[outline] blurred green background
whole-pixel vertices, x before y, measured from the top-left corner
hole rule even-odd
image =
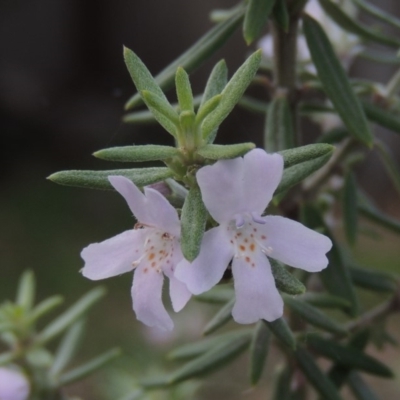
[[[133,48],[155,74],[188,47],[211,26],[207,15],[212,8],[230,7],[234,3],[228,0],[187,2],[183,0],[168,2],[149,0],[80,1],[76,0],[1,0],[0,6],[0,135],[2,154],[0,161],[1,192],[0,201],[0,300],[13,298],[18,278],[24,269],[35,270],[40,299],[58,293],[65,296],[66,304],[70,304],[95,285],[104,284],[108,289],[108,296],[92,312],[81,360],[110,347],[121,345],[126,356],[114,364],[113,371],[99,375],[71,388],[71,392],[89,399],[115,398],[117,392],[129,391],[141,376],[174,366],[161,358],[173,343],[181,343],[199,338],[205,322],[214,311],[213,307],[193,303],[178,315],[174,315],[177,327],[171,335],[163,335],[138,324],[131,310],[130,288],[132,275],[128,274],[101,283],[88,281],[79,274],[82,263],[79,253],[89,243],[101,241],[131,227],[133,221],[123,199],[111,192],[100,192],[58,186],[45,179],[51,173],[65,169],[109,169],[120,166],[94,159],[90,154],[102,148],[124,144],[171,143],[171,138],[157,126],[131,126],[122,124],[123,104],[135,90],[122,60],[122,45]],[[242,357],[234,366],[212,377],[195,397],[187,394],[175,398],[235,398],[266,399],[268,380],[260,388],[249,389],[245,372],[246,357]],[[381,230],[379,241],[365,238],[357,245],[357,257],[366,265],[399,272],[399,239]],[[364,168],[359,170],[359,179],[381,207],[394,216],[400,217],[399,201],[375,159],[372,155]],[[262,118],[237,109],[221,128],[218,142],[252,141],[261,146]],[[231,73],[241,64],[248,50],[238,32],[220,52],[195,73],[192,80],[195,94],[200,93],[212,65],[222,57],[226,58]],[[393,71],[393,67],[355,63],[352,73],[384,81]],[[385,398],[396,398],[400,384],[398,379],[387,383],[377,382],[377,391]],[[388,349],[381,357],[386,358],[397,372],[400,368],[399,353]],[[389,132],[381,131],[381,135],[399,155],[400,141]],[[395,0],[379,3],[399,15],[400,8]],[[276,359],[273,353],[265,376],[271,376]],[[399,339],[398,318],[393,318],[392,324]]]

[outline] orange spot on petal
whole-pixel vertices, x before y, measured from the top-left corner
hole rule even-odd
[[[245,251],[246,249],[247,248],[243,245],[241,245],[239,246],[240,250]]]
[[[155,255],[156,254],[153,253],[149,254],[148,259],[149,261],[153,259],[154,259]]]
[[[250,257],[245,257],[246,262],[250,263],[251,259],[250,261]]]
[[[265,237],[267,236],[263,235],[260,237],[264,240],[267,238]]]
[[[152,262],[151,265],[151,267],[155,267],[156,266],[156,262]]]
[[[255,246],[253,242],[250,246],[250,250],[253,251],[255,251]]]

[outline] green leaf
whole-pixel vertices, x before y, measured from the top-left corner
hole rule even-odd
[[[44,300],[34,307],[29,315],[28,320],[31,322],[33,322],[52,311],[55,308],[62,304],[64,300],[62,296],[60,296],[56,295]]]
[[[182,67],[178,67],[176,73],[175,78],[175,82],[178,100],[181,111],[190,111],[194,112],[193,99],[193,95],[188,74],[186,72]]]
[[[174,349],[168,353],[167,357],[169,360],[178,361],[190,359],[201,355],[223,344],[228,343],[237,338],[246,337],[250,339],[251,335],[251,330],[244,330],[229,332],[212,337],[208,337],[199,341],[182,345]]]
[[[196,186],[196,187],[190,189],[184,204],[181,215],[181,248],[184,256],[190,263],[199,255],[202,240],[204,233],[208,215],[207,211],[202,200],[200,188]]]
[[[156,121],[153,114],[148,110],[143,110],[145,111],[138,111],[127,114],[123,116],[122,121],[126,123],[137,124],[152,124],[156,123]]]
[[[275,0],[249,0],[246,11],[243,27],[243,31],[244,39],[249,46],[254,40],[258,38],[266,24],[269,16],[275,4]]]
[[[234,294],[234,288],[230,285],[216,285],[210,290],[194,297],[195,300],[202,302],[214,304],[225,304],[233,298]]]
[[[351,305],[349,301],[340,297],[336,296],[326,293],[316,293],[308,292],[302,296],[301,295],[301,300],[306,302],[316,307],[323,308],[328,308],[349,309]]]
[[[170,384],[176,384],[189,379],[199,377],[210,373],[220,368],[234,359],[242,353],[249,345],[251,337],[245,336],[243,337],[239,337],[226,343],[217,346],[201,356],[191,361],[176,371],[172,373],[169,380]]]
[[[92,290],[85,295],[66,311],[60,315],[42,330],[35,338],[35,344],[38,346],[45,344],[60,334],[87,313],[91,307],[101,299],[106,293],[105,288],[99,287]]]
[[[308,351],[301,347],[299,347],[295,353],[295,357],[298,365],[311,384],[324,400],[342,400],[341,396],[332,382],[328,379],[323,371],[319,367],[315,362],[313,357]]]
[[[115,176],[117,175],[124,176],[131,180],[137,186],[141,187],[155,183],[172,177],[173,175],[172,171],[168,168],[164,167],[154,167],[150,168],[128,169],[105,170],[99,171],[79,170],[61,171],[51,175],[47,179],[59,184],[69,186],[74,186],[94,189],[113,190],[112,186],[108,180],[108,176]]]
[[[295,133],[293,129],[292,118],[288,102],[285,96],[282,95],[273,99],[268,109],[265,130],[265,137],[264,141],[266,150],[271,153],[295,147]]]
[[[229,114],[240,99],[245,91],[252,81],[258,69],[261,59],[261,50],[258,50],[250,56],[236,72],[227,84],[222,92],[222,97],[219,105],[204,121],[201,128],[203,138],[207,141],[215,128],[217,128]]]
[[[303,294],[306,290],[305,286],[296,278],[289,272],[287,270],[282,264],[275,260],[269,258],[273,274],[277,288],[282,291],[289,294],[296,295]]]
[[[170,104],[157,95],[149,91],[144,90],[139,92],[146,105],[152,113],[157,121],[161,124],[166,131],[176,138],[179,127],[180,122],[178,114]]]
[[[397,133],[400,133],[400,119],[398,115],[394,115],[394,113],[390,111],[375,104],[370,103],[366,101],[362,101],[362,105],[365,113],[368,119],[380,125]]]
[[[280,27],[286,34],[289,30],[289,22],[290,18],[286,2],[285,0],[276,0],[272,13],[273,18]]]
[[[16,352],[12,351],[8,352],[5,352],[1,354],[0,355],[0,366],[2,366],[8,364],[18,357],[18,355]]]
[[[274,387],[273,391],[272,400],[293,400],[290,395],[293,372],[293,369],[286,365],[280,367],[274,380]]]
[[[198,127],[203,122],[205,118],[217,108],[222,98],[222,95],[216,95],[207,101],[199,110],[195,118],[195,123]]]
[[[355,348],[350,346],[343,346],[331,340],[327,340],[315,335],[307,335],[307,345],[317,353],[327,358],[332,360],[336,363],[346,367],[363,371],[375,375],[389,378],[394,376],[391,370],[379,361],[367,355]]]
[[[397,28],[400,28],[400,19],[396,18],[395,15],[387,13],[383,10],[382,9],[371,4],[370,3],[363,0],[351,0],[360,7],[360,9],[364,11],[374,17]]]
[[[141,162],[163,160],[179,155],[179,151],[176,147],[157,145],[144,145],[140,146],[128,146],[116,147],[100,150],[92,154],[98,158],[110,161],[125,162]]]
[[[69,363],[75,355],[83,335],[84,331],[84,321],[85,320],[81,319],[76,322],[68,329],[61,342],[56,352],[53,363],[49,371],[50,375],[54,377],[60,374]]]
[[[358,308],[358,304],[354,288],[351,279],[349,270],[345,263],[344,263],[340,249],[329,230],[325,224],[319,210],[311,205],[305,205],[302,209],[302,222],[308,227],[312,229],[322,229],[323,233],[331,239],[333,243],[333,247],[327,254],[329,262],[328,267],[321,272],[320,276],[329,293],[347,300],[351,305],[346,311],[353,316],[357,314]]]
[[[263,371],[268,352],[269,345],[270,339],[270,331],[266,325],[261,321],[259,321],[256,326],[250,346],[250,381],[252,385],[256,385],[260,379]]]
[[[346,74],[343,68],[337,58],[327,36],[316,20],[306,15],[303,17],[304,27],[304,31],[313,62],[316,67],[319,78],[327,95],[332,102],[335,108],[352,136],[368,146],[372,146],[373,141],[373,137],[359,100],[354,93]]]
[[[381,161],[385,167],[386,171],[392,182],[394,187],[400,196],[400,172],[398,166],[394,160],[388,147],[384,143],[380,141],[376,141],[376,148]]]
[[[262,101],[259,100],[249,96],[243,95],[241,99],[239,100],[238,105],[247,110],[253,113],[266,115],[264,114],[268,111],[269,103]]]
[[[316,144],[311,144],[290,149],[279,151],[279,154],[283,155],[284,161],[284,168],[288,168],[295,165],[308,161],[317,159],[322,156],[327,155],[331,155],[335,148],[335,147],[329,144],[321,143]]]
[[[29,311],[33,306],[35,298],[35,279],[33,271],[29,270],[23,273],[20,279],[18,286],[17,294],[16,303],[17,304],[22,307],[25,311]]]
[[[212,333],[232,320],[232,310],[235,302],[235,298],[233,298],[225,304],[214,316],[206,325],[203,330],[203,335],[208,335]]]
[[[359,201],[358,208],[359,212],[365,217],[374,222],[398,234],[400,233],[400,221],[395,219],[394,218],[383,213],[379,210],[369,201],[365,201],[366,198],[364,194],[362,197],[362,201]],[[359,198],[361,197],[359,192]]]
[[[293,186],[299,183],[326,164],[329,160],[331,156],[331,153],[312,160],[303,162],[290,167],[285,169],[283,175],[282,179],[275,192],[275,195],[283,192]]]
[[[320,328],[324,330],[335,334],[346,335],[347,332],[346,329],[318,309],[304,301],[295,299],[288,296],[284,296],[284,302],[293,312],[297,314],[301,317],[306,321],[312,325]]]
[[[358,373],[354,372],[351,372],[348,380],[349,386],[355,397],[359,400],[379,400],[378,398],[372,391],[368,385],[361,377]]]
[[[241,144],[225,145],[219,145],[209,144],[201,147],[196,153],[207,159],[215,160],[224,159],[229,159],[239,157],[244,155],[251,150],[255,148],[255,145],[252,143],[239,143]]]
[[[155,77],[155,82],[166,91],[173,86],[176,69],[180,66],[190,73],[202,64],[202,62],[208,58],[218,50],[233,34],[240,25],[244,14],[244,9],[240,8],[228,19],[212,28],[184,53],[165,68]],[[139,94],[135,94],[128,101],[125,106],[127,110],[141,104],[141,99]],[[148,88],[143,88],[148,90]]]
[[[343,213],[344,227],[347,239],[350,244],[354,245],[356,241],[357,235],[358,220],[357,207],[357,187],[356,181],[354,175],[352,171],[348,171],[345,178],[343,190]]]
[[[82,379],[108,364],[113,360],[121,355],[120,349],[115,348],[108,351],[86,363],[76,368],[61,375],[58,381],[57,387],[62,387]]]
[[[400,58],[397,52],[388,54],[386,51],[377,51],[375,50],[371,51],[370,49],[367,51],[363,51],[359,53],[358,57],[366,60],[389,65],[399,65],[400,63]]]
[[[367,269],[350,263],[349,269],[351,276],[351,278],[355,285],[370,290],[380,292],[387,292],[394,293],[397,289],[397,284],[395,279],[389,274],[384,272]]]
[[[339,143],[343,140],[349,137],[349,134],[347,128],[343,127],[337,127],[330,130],[323,134],[318,138],[317,142],[324,143],[328,143],[332,144]]]
[[[368,40],[384,45],[396,48],[400,47],[400,41],[394,38],[388,37],[380,33],[379,31],[373,30],[362,24],[358,22],[355,18],[348,15],[343,11],[341,7],[330,0],[318,0],[324,10],[333,20],[335,22],[346,31],[357,35],[366,40]]]
[[[288,348],[291,350],[295,350],[297,345],[293,334],[290,328],[284,318],[282,317],[278,319],[270,322],[263,320],[263,321],[268,327],[277,339]]]

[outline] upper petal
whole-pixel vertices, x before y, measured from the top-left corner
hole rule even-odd
[[[20,372],[9,368],[1,367],[0,370],[0,400],[27,400],[29,396],[30,388],[30,384],[27,378]]]
[[[124,273],[133,269],[132,262],[138,259],[142,255],[147,229],[141,230],[129,230],[115,236],[102,242],[91,244],[82,250],[81,256],[85,262],[84,268],[81,271],[84,276],[90,279],[95,280],[103,279]]]
[[[256,251],[250,262],[242,257],[234,258],[232,265],[232,270],[234,278],[235,295],[236,301],[232,311],[232,315],[235,321],[239,323],[246,324],[254,323],[261,319],[269,321],[273,321],[279,318],[283,315],[283,301],[276,287],[269,262],[267,258],[261,251]]]
[[[221,226],[205,232],[198,257],[191,263],[186,260],[182,260],[178,265],[175,272],[176,278],[185,283],[190,292],[194,294],[200,294],[210,289],[221,280],[224,272],[233,256],[234,250],[227,236],[224,228]]]
[[[145,188],[145,195],[140,191],[133,182],[126,178],[121,176],[109,176],[108,178],[113,187],[123,196],[135,217],[142,223],[157,227],[176,236],[180,236],[180,224],[178,215],[175,209],[168,201],[168,200],[157,191],[150,188]]]
[[[326,254],[332,247],[332,242],[328,237],[312,230],[308,228],[296,221],[279,216],[266,216],[264,219],[266,223],[258,227],[267,237],[266,244],[270,249],[269,256],[278,260],[290,266],[302,269],[311,272],[317,272],[327,267],[328,261]]]
[[[269,154],[261,149],[255,149],[245,154],[244,159],[243,194],[245,197],[245,202],[249,212],[257,212],[261,215],[271,200],[274,192],[282,178],[284,161],[283,163],[283,157],[279,153]]]
[[[243,194],[242,190],[243,186],[243,158],[239,157],[231,160],[221,160],[210,166],[206,166],[202,168],[197,172],[196,177],[201,191],[203,202],[213,218],[220,223],[229,221],[234,214],[246,211],[243,202]]]
[[[151,327],[156,327],[160,329],[169,331],[173,329],[173,322],[166,310],[162,302],[163,274],[155,269],[148,266],[146,263],[143,262],[135,271],[132,289],[133,308],[136,314],[138,320]]]

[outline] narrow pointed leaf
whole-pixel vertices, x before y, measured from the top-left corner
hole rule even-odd
[[[87,376],[93,373],[103,367],[116,358],[121,355],[120,349],[112,349],[95,358],[81,366],[76,368],[61,375],[58,382],[58,387],[61,387],[82,379]]]
[[[203,330],[203,335],[208,335],[214,332],[218,329],[232,320],[232,315],[231,315],[233,307],[235,302],[235,298],[233,298],[220,309],[215,315],[206,325]]]
[[[147,106],[154,116],[157,121],[161,124],[166,131],[176,138],[179,127],[179,117],[177,113],[169,103],[164,101],[161,97],[149,91],[144,90],[140,92],[143,99]]]
[[[270,322],[263,320],[263,321],[268,327],[277,339],[288,348],[291,350],[295,350],[297,345],[293,334],[290,328],[284,318],[284,316],[274,321]]]
[[[350,265],[349,268],[352,280],[354,284],[360,287],[370,290],[380,292],[389,292],[394,293],[397,289],[397,285],[396,280],[392,276],[387,273],[382,272],[360,267],[355,265]]]
[[[224,343],[212,349],[198,358],[191,361],[170,375],[170,384],[176,384],[195,377],[197,378],[210,373],[220,368],[240,355],[249,345],[251,337],[239,337],[227,343]]]
[[[399,65],[400,63],[400,58],[396,51],[396,53],[389,53],[389,54],[385,51],[380,51],[372,50],[372,52],[369,48],[367,51],[362,51],[358,56],[363,59],[383,64],[392,65]]]
[[[249,151],[255,148],[255,145],[252,143],[239,143],[241,144],[225,145],[219,145],[209,144],[201,147],[196,153],[207,159],[215,160],[224,159],[229,159],[239,157],[245,155]]]
[[[326,293],[316,293],[308,292],[301,297],[301,300],[304,301],[313,306],[321,308],[325,308],[344,309],[344,310],[348,309],[351,305],[349,301],[340,297],[336,296]]]
[[[175,78],[175,82],[178,100],[181,111],[194,111],[193,100],[193,95],[190,83],[188,74],[186,72],[182,67],[178,67]]]
[[[184,53],[165,68],[155,77],[155,81],[163,90],[167,90],[173,86],[176,69],[180,66],[184,68],[189,74],[198,67],[208,58],[218,50],[232,35],[240,25],[244,14],[244,9],[240,8],[227,20],[215,26],[203,36],[191,47]],[[127,110],[141,104],[141,99],[139,94],[135,94],[128,101],[125,106]]]
[[[303,294],[306,290],[305,286],[296,278],[289,272],[287,270],[282,264],[277,261],[273,259],[269,259],[271,266],[276,285],[277,288],[285,293],[296,295]]]
[[[84,332],[84,320],[82,319],[74,323],[68,330],[65,334],[57,350],[51,367],[49,372],[52,376],[56,376],[62,372],[72,359],[76,353],[77,350]]]
[[[279,97],[275,97],[270,104],[268,109],[265,130],[265,137],[264,141],[266,150],[271,153],[295,147],[295,133],[293,129],[292,118],[287,99],[283,96]]]
[[[332,235],[324,222],[320,212],[318,209],[310,205],[305,205],[302,210],[302,222],[308,227],[312,229],[322,229],[323,233],[331,239],[333,243],[333,247],[327,255],[329,262],[328,267],[321,272],[320,275],[324,285],[330,293],[336,296],[341,297],[348,301],[351,305],[346,311],[353,316],[357,314],[358,308],[358,303],[353,285],[351,279],[349,270],[343,259],[340,249]]]
[[[288,296],[284,296],[284,300],[286,305],[295,313],[302,317],[306,321],[312,325],[320,328],[326,331],[336,334],[344,335],[347,333],[346,329],[318,309],[311,305],[303,301],[294,299],[294,298]]]
[[[34,307],[30,314],[28,320],[32,322],[33,322],[39,319],[43,316],[50,312],[61,304],[62,304],[64,300],[62,296],[58,296],[56,295],[44,300]]]
[[[359,201],[358,207],[358,211],[365,217],[374,222],[396,233],[400,234],[400,220],[397,220],[394,218],[385,214],[379,210],[370,202],[365,200],[365,196],[362,196],[362,201]],[[359,198],[361,197],[359,192]]]
[[[250,381],[252,385],[256,385],[260,379],[263,371],[268,352],[271,333],[267,326],[261,321],[259,321],[256,326],[250,346]]]
[[[284,168],[288,168],[294,165],[313,160],[325,155],[331,155],[335,148],[335,147],[329,144],[321,143],[312,144],[290,149],[279,151],[279,154],[283,155],[284,161]]]
[[[154,116],[150,111],[146,110],[142,111],[138,111],[127,114],[122,118],[122,121],[126,123],[135,124],[154,124],[157,122],[154,117]]]
[[[275,192],[275,195],[280,193],[299,183],[326,164],[329,160],[331,156],[331,153],[312,160],[303,162],[290,167],[285,169],[283,175],[282,179]]]
[[[326,34],[317,22],[311,17],[307,15],[303,17],[304,31],[313,62],[316,67],[319,78],[327,95],[332,102],[335,108],[352,136],[368,146],[372,146],[373,138],[366,117],[361,106],[360,102],[354,93],[343,68],[337,58]]]
[[[153,145],[144,145],[140,146],[128,146],[116,147],[100,150],[94,153],[93,155],[98,158],[110,161],[123,162],[141,162],[163,160],[179,155],[179,151],[177,148],[169,146]]]
[[[357,206],[357,190],[356,181],[353,173],[350,170],[346,175],[344,184],[343,193],[343,210],[344,226],[347,239],[349,243],[353,245],[356,241],[357,235],[358,219]]]
[[[214,67],[208,79],[204,92],[201,102],[199,110],[212,98],[221,93],[225,87],[228,81],[228,69],[225,60],[220,60]]]
[[[216,285],[210,290],[194,297],[195,300],[202,302],[214,304],[224,304],[230,301],[234,296],[234,290],[232,286],[228,285]]]
[[[286,365],[283,367],[281,366],[277,372],[277,376],[274,380],[274,388],[272,398],[272,400],[292,400],[292,397],[290,395],[293,372],[293,369]]]
[[[238,105],[247,110],[253,113],[265,115],[268,109],[269,105],[270,104],[264,101],[261,101],[252,97],[244,95],[240,100],[239,99]]]
[[[172,171],[166,167],[153,167],[151,168],[127,169],[105,170],[100,171],[78,170],[63,171],[55,173],[48,177],[49,180],[62,185],[70,186],[74,186],[86,188],[108,190],[114,190],[108,180],[108,176],[115,175],[125,176],[138,186],[141,187],[155,183],[172,177],[173,175]]]
[[[329,380],[325,374],[319,367],[315,362],[313,357],[308,351],[303,348],[299,347],[295,353],[295,357],[298,365],[311,384],[324,400],[343,400],[333,383]]]
[[[19,282],[17,294],[16,303],[27,311],[31,309],[34,303],[35,299],[35,279],[33,271],[25,271],[22,275]]]
[[[340,6],[330,0],[319,0],[319,2],[326,13],[341,27],[346,31],[357,35],[366,40],[369,40],[373,42],[392,47],[397,48],[400,46],[400,41],[394,38],[386,36],[379,32],[380,31],[373,30],[366,26],[358,22],[355,18],[350,16],[346,14]]]
[[[380,141],[376,141],[376,148],[379,156],[386,170],[386,171],[392,182],[394,187],[400,196],[400,171],[398,166],[390,153],[390,151],[384,143]]]
[[[238,331],[230,332],[219,335],[212,337],[208,337],[199,341],[193,343],[189,343],[178,347],[171,351],[167,356],[168,359],[175,361],[185,360],[197,357],[223,344],[229,343],[237,338],[245,337],[250,338],[251,336],[251,330],[242,330]]]
[[[307,335],[307,345],[320,355],[332,360],[336,363],[345,366],[345,367],[360,370],[375,375],[389,378],[394,376],[391,370],[379,361],[350,346],[343,346],[331,340],[327,340],[315,335]]]
[[[388,13],[376,6],[367,1],[361,0],[353,0],[353,2],[359,6],[361,10],[362,10],[374,17],[375,17],[380,20],[393,26],[400,29],[400,19],[396,18],[396,16]]]
[[[88,312],[90,308],[102,298],[106,293],[105,288],[99,287],[92,290],[85,295],[66,311],[60,315],[48,325],[36,336],[35,341],[36,345],[42,345],[53,339],[64,331],[75,322]]]
[[[207,116],[215,110],[220,103],[222,96],[220,95],[216,95],[207,101],[199,110],[197,114],[195,119],[195,123],[197,126],[201,125],[201,124]]]
[[[191,262],[198,256],[205,228],[208,215],[202,199],[200,190],[197,186],[190,189],[185,201],[182,211],[181,218],[181,247],[184,257]]]
[[[349,134],[347,128],[343,127],[337,127],[330,130],[323,134],[318,138],[317,142],[324,143],[328,143],[333,144],[342,142],[345,139],[349,137]]]
[[[287,33],[289,30],[289,22],[290,18],[289,13],[287,6],[287,4],[285,0],[276,0],[272,13],[273,18],[283,31]]]
[[[258,38],[266,24],[269,16],[275,4],[276,0],[249,0],[244,20],[243,31],[244,39],[249,46],[254,40]]]
[[[254,76],[257,71],[261,61],[261,50],[258,50],[250,56],[236,72],[227,84],[222,92],[222,97],[219,105],[204,121],[201,127],[203,137],[206,141],[215,129],[221,124],[241,98],[244,92],[252,81]]]
[[[372,391],[368,385],[363,379],[357,372],[353,371],[350,375],[348,380],[350,388],[357,400],[379,400],[379,398]]]
[[[393,132],[400,133],[400,117],[392,112],[380,106],[371,103],[366,101],[362,101],[362,105],[366,115],[369,120],[374,122],[384,127],[393,131]]]

